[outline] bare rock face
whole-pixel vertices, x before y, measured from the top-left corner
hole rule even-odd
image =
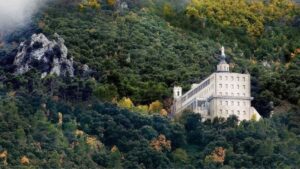
[[[14,59],[13,64],[15,68],[14,74],[23,74],[29,71],[30,69],[35,68],[42,72],[41,78],[43,78],[49,74],[55,74],[58,76],[68,76],[73,77],[74,73],[73,58],[68,56],[68,50],[64,43],[64,39],[57,34],[54,35],[55,39],[50,41],[44,34],[33,34],[30,41],[26,41],[21,43],[17,50],[17,53]]]

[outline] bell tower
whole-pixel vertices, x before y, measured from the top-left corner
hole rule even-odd
[[[217,72],[229,72],[229,65],[226,61],[225,49],[223,45],[220,50],[221,50],[221,59],[218,65],[217,66]]]
[[[180,98],[182,95],[182,87],[178,86],[174,86],[173,91],[173,98],[176,99]]]

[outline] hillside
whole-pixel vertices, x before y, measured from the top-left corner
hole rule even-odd
[[[287,0],[265,2],[227,1],[223,5],[221,0],[211,1],[132,1],[96,0],[80,1],[61,0],[49,2],[34,18],[29,26],[11,34],[1,46],[0,53],[1,62],[0,91],[0,168],[243,168],[297,168],[300,164],[299,116],[300,110],[300,37],[299,7]],[[223,44],[226,48],[227,60],[234,72],[250,72],[253,104],[264,119],[260,121],[244,121],[239,124],[235,115],[226,120],[217,118],[211,121],[202,122],[199,115],[188,112],[177,118],[168,118],[169,109],[172,102],[172,89],[174,85],[181,85],[185,91],[189,90],[191,84],[199,82],[213,72],[218,61],[219,49]],[[24,53],[20,65],[13,65],[19,52]],[[26,63],[30,70],[20,73],[15,72],[16,66],[21,70]],[[50,73],[57,70],[59,66],[62,71],[61,76]],[[33,41],[31,37],[42,37],[43,41]],[[64,71],[65,65],[72,73],[71,77]],[[33,57],[42,58],[35,63]],[[49,48],[45,48],[46,44],[51,44]]]
[[[295,79],[299,77],[297,64],[299,60],[299,25],[297,21],[297,10],[287,11],[284,5],[281,13],[281,6],[272,10],[277,10],[276,15],[265,14],[264,24],[265,30],[258,36],[252,36],[243,25],[231,26],[219,24],[219,21],[205,21],[205,26],[194,18],[192,14],[184,14],[185,6],[176,4],[167,3],[144,4],[134,3],[121,13],[118,6],[110,7],[104,3],[101,9],[87,8],[81,11],[78,7],[79,2],[62,1],[57,4],[52,4],[40,14],[31,28],[20,37],[20,34],[16,33],[10,37],[10,41],[16,41],[31,36],[29,32],[43,32],[50,38],[56,33],[63,37],[70,54],[76,61],[87,65],[96,72],[94,76],[96,83],[89,83],[95,96],[104,101],[120,100],[124,97],[128,97],[136,104],[149,104],[157,100],[161,101],[168,110],[172,92],[171,88],[175,85],[182,85],[185,91],[189,89],[191,84],[200,81],[215,70],[215,66],[218,61],[219,47],[224,45],[234,72],[249,71],[252,76],[252,94],[255,99],[253,103],[257,109],[263,116],[267,117],[272,108],[270,101],[276,106],[280,106],[281,100],[287,100],[295,105],[299,104],[299,82]],[[62,94],[69,85],[65,85],[63,91],[53,92],[62,97],[71,100],[75,97],[67,94]],[[86,85],[75,85],[81,79],[73,79],[75,86],[81,88]],[[286,18],[289,11],[293,17]],[[17,82],[14,88],[20,86]],[[266,6],[263,10],[270,10]]]
[[[278,106],[281,100],[287,100],[298,105],[299,95],[299,89],[291,86],[300,86],[294,79],[297,74],[289,73],[300,70],[292,65],[297,64],[299,57],[297,52],[300,34],[298,26],[293,26],[293,20],[282,23],[266,23],[264,32],[259,37],[251,37],[243,28],[227,27],[208,22],[205,28],[195,27],[196,22],[183,17],[180,11],[169,16],[158,11],[165,9],[166,3],[160,8],[158,3],[154,7],[129,9],[121,15],[117,10],[109,12],[89,11],[78,12],[77,8],[71,10],[66,14],[62,8],[49,9],[41,20],[42,30],[50,36],[56,32],[66,39],[66,44],[75,59],[87,64],[98,72],[97,81],[102,84],[98,87],[114,89],[109,94],[108,102],[115,97],[130,97],[137,104],[147,104],[157,100],[164,101],[169,99],[171,95],[171,88],[177,84],[184,86],[184,90],[190,89],[190,84],[200,81],[215,70],[215,66],[218,61],[218,50],[221,45],[226,46],[226,50],[231,62],[234,66],[233,71],[240,72],[248,70],[253,77],[253,94],[256,99],[254,103],[257,108],[264,116],[268,116],[268,111],[260,105],[266,105],[265,100],[273,101]],[[290,58],[293,52],[294,54],[295,59]],[[273,82],[273,78],[282,80]],[[172,17],[180,18],[175,21]],[[275,83],[270,87],[269,82]]]

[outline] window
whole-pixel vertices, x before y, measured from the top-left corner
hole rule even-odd
[[[222,109],[220,109],[220,113],[222,116]]]
[[[240,77],[237,77],[237,81],[241,80],[240,79]]]
[[[177,90],[177,96],[181,95],[180,94],[179,90],[178,92]]]
[[[222,105],[222,101],[220,101],[220,105]]]
[[[222,76],[219,76],[219,79],[222,80]]]
[[[237,85],[237,89],[239,89],[239,85]]]
[[[228,84],[224,85],[226,86],[226,89],[228,89]]]
[[[225,80],[228,80],[228,76],[225,76]]]
[[[222,92],[219,92],[219,95],[222,96]]]
[[[228,110],[226,110],[226,115],[228,115]]]
[[[246,106],[246,102],[245,101],[243,102],[244,106]]]
[[[228,106],[228,101],[226,101],[226,105]]]
[[[243,114],[246,115],[246,111],[243,111]]]
[[[232,83],[231,85],[231,89],[234,89],[234,85]]]
[[[238,106],[240,106],[240,102],[238,100],[237,105]]]
[[[246,89],[246,85],[243,85],[243,89]]]
[[[245,93],[243,93],[243,96],[245,96]]]
[[[246,80],[246,78],[244,76],[243,79],[244,83]]]
[[[219,88],[222,88],[222,84],[219,84]]]
[[[237,92],[237,96],[240,96],[239,92],[238,94]]]
[[[231,78],[232,82],[234,79],[234,77],[232,75]]]
[[[237,114],[240,115],[240,111],[238,109]]]
[[[233,106],[234,105],[234,101],[231,101],[231,105]]]
[[[234,96],[234,93],[231,93],[231,96]]]
[[[234,114],[234,110],[231,110],[231,114],[233,115]]]

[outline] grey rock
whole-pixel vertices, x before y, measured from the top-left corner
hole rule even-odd
[[[271,68],[271,64],[267,61],[263,61],[262,64],[263,66],[267,68]]]
[[[58,34],[54,34],[54,40],[50,40],[43,34],[33,34],[30,41],[22,42],[18,48],[16,56],[15,56],[13,64],[16,68],[14,74],[23,74],[29,71],[30,69],[35,68],[42,72],[41,78],[45,78],[49,73],[50,75],[55,74],[58,76],[68,76],[73,77],[74,73],[73,58],[68,58],[68,50],[64,43],[64,39],[59,36]]]
[[[82,75],[86,77],[87,76],[89,76],[92,72],[93,74],[93,70],[91,70],[87,64],[84,64],[81,69],[82,69]]]

